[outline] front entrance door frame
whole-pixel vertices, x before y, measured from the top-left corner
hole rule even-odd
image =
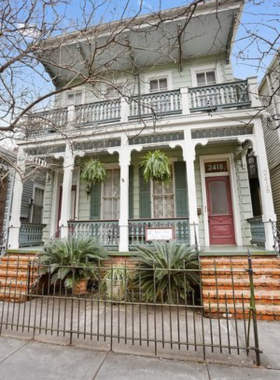
[[[230,185],[232,204],[235,236],[236,246],[242,246],[242,241],[240,215],[240,210],[238,200],[237,178],[236,178],[234,162],[234,156],[231,152],[230,154],[210,155],[200,156],[201,185],[202,187],[202,199],[204,220],[203,221],[204,225],[205,239],[205,246],[208,247],[210,246],[210,241],[208,219],[207,195],[206,190],[206,183],[205,178],[207,175],[205,172],[205,163],[226,160],[228,163],[228,173],[230,181]],[[220,176],[224,174],[218,173],[216,173]]]

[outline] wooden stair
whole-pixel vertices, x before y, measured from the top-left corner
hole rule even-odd
[[[234,256],[212,257],[201,257],[202,281],[202,297],[206,315],[210,315],[214,316],[244,318],[249,313],[250,299],[250,285],[248,271],[248,260],[246,256]],[[280,259],[275,256],[252,256],[253,278],[257,319],[268,320],[280,320]]]
[[[28,299],[28,295],[30,290],[38,277],[38,255],[34,253],[8,253],[1,257],[0,266],[0,301],[24,302]]]

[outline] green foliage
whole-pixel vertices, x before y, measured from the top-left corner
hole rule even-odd
[[[153,152],[148,152],[142,159],[140,166],[143,170],[143,174],[145,181],[149,181],[150,179],[154,181],[160,181],[167,182],[171,179],[172,175],[171,163],[167,155],[159,150],[157,150]]]
[[[138,247],[138,255],[139,263],[136,268],[135,279],[136,284],[141,288],[142,296],[148,301],[162,301],[172,303],[177,302],[177,296],[185,299],[188,292],[194,289],[199,283],[199,276],[197,271],[198,267],[198,260],[197,253],[190,247],[185,244],[176,245],[176,241],[171,241],[167,243],[163,242],[154,242],[154,247]]]
[[[81,173],[81,179],[82,179],[90,183],[90,184],[103,182],[106,179],[107,173],[103,163],[100,160],[96,159],[90,158],[86,160],[85,160],[82,166]]]
[[[67,240],[58,239],[47,245],[44,249],[44,254],[42,255],[41,262],[44,266],[43,271],[51,274],[51,282],[54,283],[58,280],[62,280],[66,288],[73,288],[76,282],[82,279],[94,278],[96,273],[97,268],[101,259],[107,258],[107,257],[102,248],[96,241],[90,238],[76,238],[72,237]]]

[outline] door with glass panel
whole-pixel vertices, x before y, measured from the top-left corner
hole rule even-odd
[[[228,244],[235,244],[234,224],[232,204],[231,197],[229,176],[220,176],[218,177],[207,177],[206,180],[207,202],[208,213],[209,235],[211,245]]]

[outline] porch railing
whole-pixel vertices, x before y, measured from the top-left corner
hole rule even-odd
[[[92,221],[68,221],[69,232],[70,236],[77,237],[90,237],[94,238],[98,241],[105,246],[113,246],[117,247],[119,243],[119,228],[117,220],[103,221],[105,220],[96,220]]]
[[[222,84],[217,84],[210,86],[206,86],[191,88],[189,90],[190,105],[189,106],[191,112],[201,111],[216,108],[225,108],[246,106],[250,105],[248,90],[248,85],[246,80],[242,80],[244,81],[240,81]]]
[[[38,246],[43,244],[43,229],[45,226],[45,224],[37,224],[25,223],[21,223],[21,225],[19,233],[19,247],[32,246]]]
[[[252,239],[251,238],[251,243],[254,244],[261,246],[265,246],[266,238],[265,233],[264,224],[262,221],[262,217],[260,216],[256,217],[247,219],[248,223],[250,224]]]
[[[133,97],[131,101],[130,108],[130,119],[136,118],[140,116],[145,117],[145,116],[169,114],[180,113],[182,112],[181,101],[181,95],[179,90],[173,90],[175,91],[160,92],[147,94],[140,97]]]
[[[129,220],[129,241],[130,245],[148,244],[145,236],[146,232],[146,228],[165,227],[174,227],[175,231],[175,238],[178,243],[183,243],[189,244],[189,218],[174,218],[172,219],[145,219]]]
[[[105,122],[115,122],[120,121],[120,98],[115,100],[105,101],[76,106],[75,108],[76,112],[76,121],[77,125],[92,123]]]

